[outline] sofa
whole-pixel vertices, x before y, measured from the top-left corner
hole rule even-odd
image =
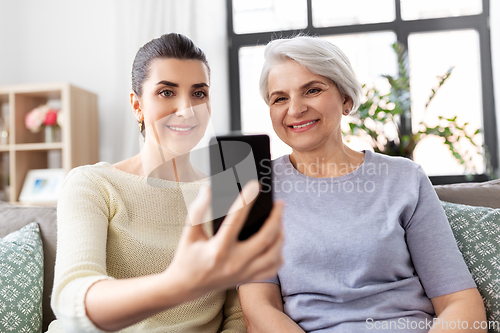
[[[56,249],[56,207],[32,207],[14,206],[4,202],[0,202],[0,239],[34,221],[38,222],[43,245],[44,261],[44,275],[42,308],[43,312],[42,325],[44,333],[47,329],[48,325],[55,317],[50,307],[50,298],[54,274],[54,268]],[[467,241],[461,240],[456,231],[464,229],[461,222],[465,221],[459,209],[473,210],[469,215],[473,218],[489,216],[493,213],[498,215],[500,211],[493,210],[490,208],[500,208],[500,179],[482,183],[472,183],[435,186],[436,192],[441,200],[450,203],[469,205],[465,206],[449,204],[445,207],[445,211],[453,217],[460,216],[457,223],[453,224],[450,218],[450,223],[455,234],[459,248],[463,251],[464,257],[469,264],[465,249],[469,249]],[[484,294],[490,282],[486,281],[484,288],[480,288],[489,313],[489,319],[494,319],[495,308]],[[500,265],[500,248],[498,254],[493,250],[492,255],[497,257]],[[497,224],[495,230],[500,230],[500,218]],[[500,281],[497,275],[498,286],[492,286],[493,290],[500,285]],[[481,206],[474,211],[470,206]],[[486,228],[491,228],[491,224],[485,223]],[[496,328],[489,331],[496,332]],[[497,240],[496,247],[500,245]],[[478,214],[477,209],[482,210]],[[467,222],[469,226],[471,222]]]

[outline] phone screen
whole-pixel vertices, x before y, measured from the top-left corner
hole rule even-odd
[[[212,210],[214,234],[217,232],[234,201],[239,198],[237,209],[251,202],[246,202],[240,192],[246,183],[254,179],[259,181],[261,188],[244,226],[239,235],[239,240],[246,240],[259,230],[269,215],[273,205],[272,186],[272,175],[269,137],[265,135],[250,135],[232,134],[234,135],[218,136],[211,139],[209,147],[212,196]]]

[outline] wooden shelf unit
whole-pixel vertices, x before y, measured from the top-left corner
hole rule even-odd
[[[2,140],[0,144],[0,191],[7,191],[8,202],[19,204],[18,200],[22,189],[27,172],[32,169],[44,169],[52,167],[51,162],[55,158],[61,160],[56,163],[68,173],[74,167],[98,162],[98,150],[99,136],[97,105],[97,95],[67,83],[48,83],[44,84],[35,84],[4,86],[0,86],[0,126],[0,133]],[[61,141],[46,143],[43,128],[37,133],[30,132],[25,125],[25,117],[27,113],[36,107],[47,103],[60,105],[62,113]],[[32,203],[43,205],[56,203]],[[5,137],[5,131],[9,133],[6,141]],[[6,186],[8,181],[10,186]]]

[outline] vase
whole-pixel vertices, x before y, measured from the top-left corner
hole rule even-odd
[[[57,142],[58,140],[58,130],[57,126],[45,126],[45,141],[46,143],[50,143]]]

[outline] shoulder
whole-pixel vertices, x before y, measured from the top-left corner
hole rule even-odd
[[[106,174],[111,165],[102,161],[93,165],[80,166],[73,169],[68,173],[64,181],[58,201],[58,213],[63,215],[69,212],[81,209],[89,209],[89,207],[96,207],[105,212],[109,211],[108,203],[110,202],[110,193],[113,192],[111,184]]]
[[[366,160],[373,163],[385,163],[394,167],[415,169],[417,169],[421,166],[408,158],[397,156],[391,156],[371,151],[365,151],[366,156]]]
[[[288,157],[288,155],[284,155],[272,160],[271,163],[274,168],[277,165],[281,165],[285,163],[285,162],[289,160]]]
[[[279,174],[284,170],[287,168],[293,168],[292,164],[291,164],[289,159],[289,155],[284,155],[272,160],[271,165],[274,172]]]
[[[366,168],[375,168],[378,170],[386,172],[386,175],[391,176],[391,178],[400,178],[402,177],[406,178],[423,174],[423,171],[420,165],[408,158],[396,156],[390,156],[375,152],[371,151],[365,151],[366,156],[364,166]]]
[[[76,181],[79,182],[87,180],[90,181],[94,181],[98,179],[105,179],[110,177],[113,173],[112,167],[109,163],[105,162],[99,162],[92,165],[88,165],[80,166],[73,168],[67,175],[64,182],[72,182]]]
[[[95,164],[76,167],[69,172],[66,177],[63,184],[63,192],[68,193],[66,192],[72,193],[81,190],[96,192],[103,192],[107,193],[111,191],[121,184],[128,183],[126,179],[134,175],[130,175],[115,168],[106,162],[100,162]]]
[[[116,181],[128,179],[137,179],[139,180],[145,178],[140,176],[123,171],[111,165],[107,162],[99,162],[92,165],[85,165],[76,167],[70,171],[66,177],[67,179],[72,178],[98,178],[107,179],[111,181]]]
[[[433,190],[431,182],[421,166],[408,158],[389,156],[371,151],[367,151],[364,166],[364,173],[372,181],[378,182],[381,188],[386,188],[388,196],[397,193],[402,193],[413,198],[417,198],[421,195]]]
[[[89,172],[99,172],[106,169],[110,168],[112,166],[107,162],[98,162],[95,164],[82,165],[72,169],[71,170],[68,174],[68,175],[73,174],[79,174]]]

